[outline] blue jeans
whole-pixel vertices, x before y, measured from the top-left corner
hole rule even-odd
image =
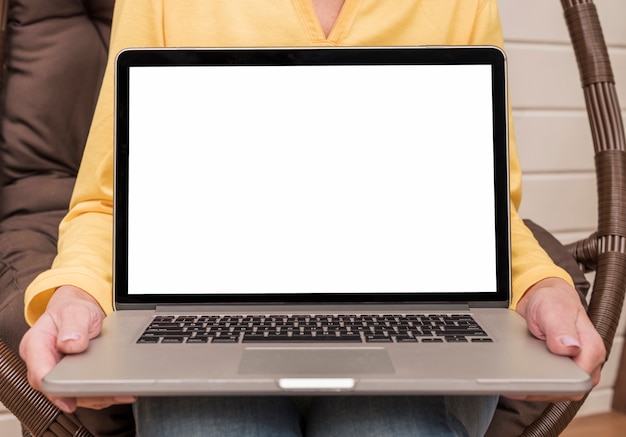
[[[429,436],[452,436],[475,437],[483,436],[491,420],[497,404],[498,396],[356,396],[310,397],[261,396],[257,397],[158,397],[140,398],[134,405],[138,437],[181,436],[231,436],[244,437],[251,436],[308,437]]]

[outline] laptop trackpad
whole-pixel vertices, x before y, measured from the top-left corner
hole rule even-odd
[[[299,348],[295,349],[273,348],[249,348],[244,350],[238,373],[245,374],[269,374],[298,375],[311,374],[318,375],[343,374],[347,375],[381,373],[387,374],[394,373],[393,366],[386,350],[381,348],[360,348],[352,349],[330,348]]]

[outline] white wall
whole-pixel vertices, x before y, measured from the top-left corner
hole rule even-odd
[[[9,437],[16,437],[21,436],[21,428],[17,420],[10,414],[6,410],[4,406],[0,403],[0,436]]]
[[[524,198],[520,214],[541,224],[556,235],[562,242],[570,242],[587,236],[593,231],[596,221],[596,197],[592,147],[575,58],[570,43],[559,0],[499,0],[509,64],[510,92],[514,113],[515,128],[521,162],[524,173]],[[622,0],[595,0],[599,13],[614,69],[622,110],[626,97],[626,27],[623,23],[626,16],[626,2]],[[594,390],[581,410],[580,415],[606,411],[610,409],[615,379],[623,342],[624,331],[623,326],[619,331],[611,357],[604,370],[600,385]]]

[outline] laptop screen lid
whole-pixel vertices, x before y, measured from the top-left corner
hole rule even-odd
[[[489,47],[435,47],[427,48],[153,49],[128,49],[117,57],[114,287],[117,309],[193,303],[245,303],[471,302],[476,305],[507,307],[510,285],[507,113],[504,54],[498,49]]]

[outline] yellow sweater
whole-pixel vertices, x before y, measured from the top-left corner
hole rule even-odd
[[[502,35],[496,0],[346,0],[334,27],[326,39],[311,0],[117,0],[114,17],[109,62],[69,212],[61,224],[57,256],[51,269],[38,276],[27,290],[25,300],[27,321],[32,324],[42,313],[53,291],[61,285],[74,285],[92,294],[107,314],[113,310],[111,280],[113,152],[113,62],[116,54],[125,47],[165,46],[212,47],[241,46],[364,46],[423,45],[503,45]],[[528,288],[543,278],[559,277],[572,282],[567,273],[556,267],[536,242],[517,214],[521,196],[521,174],[514,140],[511,134],[510,149],[512,216],[512,308]]]

